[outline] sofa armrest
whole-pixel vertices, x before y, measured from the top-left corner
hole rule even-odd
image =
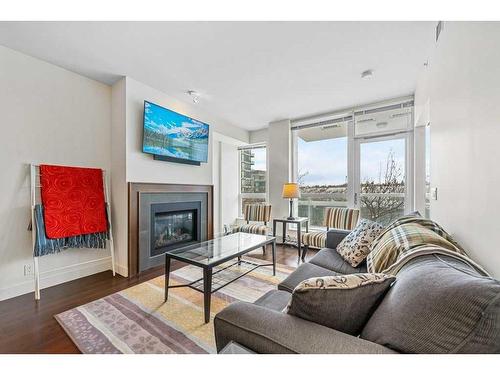
[[[337,249],[336,248],[341,241],[351,232],[350,230],[334,229],[329,229],[327,233],[326,247],[333,249]]]
[[[394,354],[395,352],[381,345],[346,334],[312,322],[284,313],[246,302],[235,302],[224,309],[215,316],[214,321],[216,343],[218,353],[232,340],[258,353],[282,354],[297,353],[332,353],[343,354],[356,353],[360,354],[377,353],[385,353]]]

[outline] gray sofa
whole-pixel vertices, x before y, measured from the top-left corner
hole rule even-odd
[[[364,326],[360,335],[356,337],[282,312],[291,298],[291,293],[298,283],[311,277],[366,272],[365,263],[354,269],[342,259],[334,249],[347,232],[328,231],[327,247],[321,250],[307,263],[301,265],[273,291],[269,292],[253,303],[237,302],[230,305],[216,315],[214,321],[217,350],[219,351],[232,340],[258,353],[388,353],[500,353],[500,282],[492,278],[481,276],[470,265],[451,257],[434,254],[418,257],[408,262],[397,275],[396,281]]]

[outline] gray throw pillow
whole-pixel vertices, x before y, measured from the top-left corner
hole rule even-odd
[[[309,279],[302,282],[294,289],[291,300],[285,311],[289,314],[353,335],[358,335],[373,312],[381,301],[386,292],[396,278],[387,274],[360,273],[358,274],[318,277]]]
[[[370,251],[370,245],[379,235],[383,231],[384,227],[378,223],[365,219],[361,219],[356,226],[339,244],[335,250],[342,256],[342,258],[353,267],[357,267],[368,255]]]

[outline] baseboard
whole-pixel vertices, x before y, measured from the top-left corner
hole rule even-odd
[[[104,271],[111,269],[111,256],[106,257],[86,262],[54,269],[49,271],[41,272],[40,276],[41,292],[41,297],[43,300],[43,289],[49,287]],[[34,282],[33,277],[23,282],[6,288],[0,288],[0,301],[1,301],[28,293],[34,292]],[[122,267],[116,266],[116,271],[122,276],[124,271],[127,275],[127,269]]]
[[[115,269],[116,273],[124,277],[128,277],[128,268],[129,267],[118,264],[115,263]]]

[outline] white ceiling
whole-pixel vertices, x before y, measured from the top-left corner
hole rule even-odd
[[[294,118],[413,93],[418,73],[426,60],[433,42],[434,22],[0,22],[0,44],[111,85],[121,76],[129,76],[181,100],[190,100],[185,93],[189,88],[198,91],[203,95],[198,105],[204,109],[226,119],[235,125],[250,130],[266,127],[269,122],[286,118]],[[372,68],[376,73],[369,80],[362,80],[359,73]]]

